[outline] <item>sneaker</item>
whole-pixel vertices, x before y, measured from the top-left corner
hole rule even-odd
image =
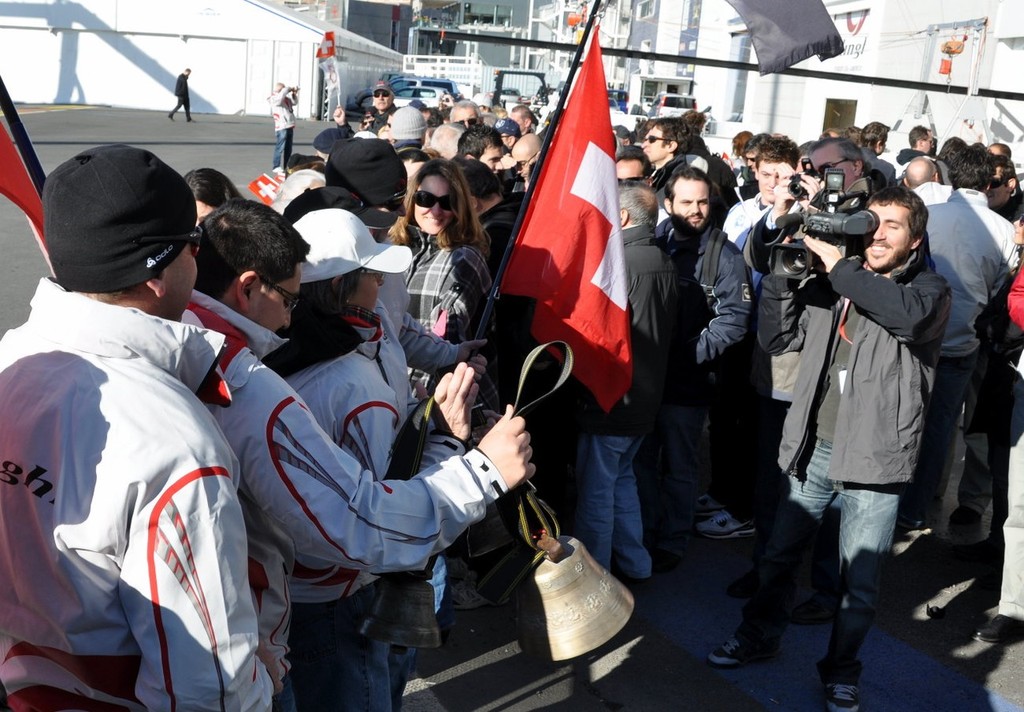
[[[859,691],[858,686],[852,684],[838,683],[833,683],[825,685],[826,697],[826,709],[830,712],[857,712],[859,709]]]
[[[706,520],[696,524],[695,529],[699,535],[713,539],[727,539],[752,537],[755,533],[754,525],[752,520],[742,521],[735,519],[726,509],[721,509]]]
[[[715,500],[710,494],[706,493],[699,496],[696,501],[696,514],[706,516],[718,511],[723,510],[726,506]]]
[[[470,610],[494,604],[482,596],[476,589],[473,583],[468,580],[451,581],[450,589],[453,605],[456,610]]]
[[[706,659],[711,667],[728,669],[740,667],[750,662],[772,658],[778,654],[779,647],[777,642],[773,644],[765,643],[760,644],[740,642],[736,637],[732,637],[709,654]]]

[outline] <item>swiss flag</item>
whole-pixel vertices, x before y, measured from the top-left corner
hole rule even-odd
[[[537,183],[501,285],[502,292],[535,298],[537,302],[531,333],[540,343],[560,339],[570,344],[576,355],[574,374],[592,393],[606,412],[628,391],[632,378],[627,276],[619,217],[618,188],[614,161],[615,149],[597,29],[593,29],[587,53],[544,162],[536,179]]]
[[[43,240],[43,212],[40,197],[10,137],[4,127],[0,124],[0,163],[4,168],[0,173],[0,193],[8,198],[25,213],[44,256],[47,254]]]
[[[268,174],[264,173],[249,183],[248,187],[264,204],[270,205],[275,198],[282,181]]]
[[[335,53],[335,35],[333,31],[326,31],[316,53],[316,57],[319,59],[333,57]]]

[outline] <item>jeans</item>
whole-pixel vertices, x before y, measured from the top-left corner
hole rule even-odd
[[[376,586],[368,585],[346,598],[325,603],[294,603],[289,643],[292,668],[289,674],[298,709],[304,711],[328,711],[367,710],[373,712],[389,712],[400,708],[405,685],[412,668],[408,657],[415,655],[415,649],[396,654],[389,644],[369,639],[358,632],[359,624],[372,605]]]
[[[909,525],[920,526],[925,523],[928,506],[936,493],[949,449],[955,435],[957,422],[961,414],[969,382],[974,371],[978,356],[976,349],[972,354],[961,357],[940,357],[936,370],[934,384],[925,422],[920,455],[913,481],[906,489],[900,503],[899,519]]]
[[[645,437],[634,463],[639,492],[644,531],[644,543],[650,548],[660,548],[679,554],[684,554],[688,537],[694,525],[700,461],[699,444],[707,413],[707,407],[663,404],[659,410],[655,432]],[[665,456],[666,466],[664,474],[659,471],[660,454]]]
[[[274,169],[285,169],[287,163],[292,153],[292,147],[294,127],[275,131],[274,167]]]
[[[832,444],[820,440],[808,464],[805,481],[787,478],[785,497],[780,502],[774,529],[760,564],[760,590],[743,608],[743,621],[737,631],[737,637],[757,643],[777,642],[787,626],[796,586],[795,578],[803,552],[807,548],[831,502],[838,497],[841,509],[839,544],[842,597],[833,626],[827,654],[817,665],[823,683],[857,684],[862,667],[857,654],[874,620],[881,575],[881,564],[891,547],[902,484],[870,485],[831,482],[827,477]]]
[[[633,466],[633,460],[643,440],[643,436],[623,436],[580,433],[578,438],[576,467],[577,501],[574,533],[598,563],[607,569],[611,568],[612,554],[624,574],[636,578],[645,578],[651,575],[651,559],[643,544],[643,529],[637,484]]]

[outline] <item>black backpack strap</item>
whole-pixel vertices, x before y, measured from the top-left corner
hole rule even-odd
[[[709,309],[713,312],[717,300],[713,293],[719,270],[720,256],[725,242],[728,238],[724,232],[716,229],[711,232],[703,257],[700,278],[700,282],[705,294]]]

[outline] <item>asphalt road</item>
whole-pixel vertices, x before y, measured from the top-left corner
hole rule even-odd
[[[739,621],[741,602],[724,596],[725,585],[747,569],[751,542],[696,540],[679,568],[636,588],[636,613],[621,633],[600,649],[569,663],[550,664],[522,655],[516,642],[514,605],[460,612],[450,643],[440,650],[420,652],[419,673],[406,694],[406,708],[417,710],[710,710],[818,710],[824,705],[813,664],[827,649],[829,626],[790,627],[780,657],[736,671],[715,671],[703,664],[704,655],[727,637]],[[980,539],[983,525],[952,530],[945,526],[898,540],[893,559],[887,563],[877,624],[863,649],[862,708],[875,711],[939,711],[1024,710],[1024,641],[997,647],[971,640],[971,631],[993,613],[999,591],[984,584],[992,569],[954,560],[949,544]],[[91,108],[19,107],[46,172],[87,146],[118,142],[147,147],[180,172],[206,165],[226,173],[242,188],[270,166],[274,139],[270,117],[196,116],[196,123],[169,122],[164,113]],[[24,321],[35,283],[46,274],[46,266],[18,209],[0,198],[0,332]],[[311,153],[311,140],[324,125],[306,121],[296,127],[295,151]],[[945,522],[952,505],[948,499],[935,508],[936,521]],[[926,607],[941,607],[942,617],[930,618]]]

